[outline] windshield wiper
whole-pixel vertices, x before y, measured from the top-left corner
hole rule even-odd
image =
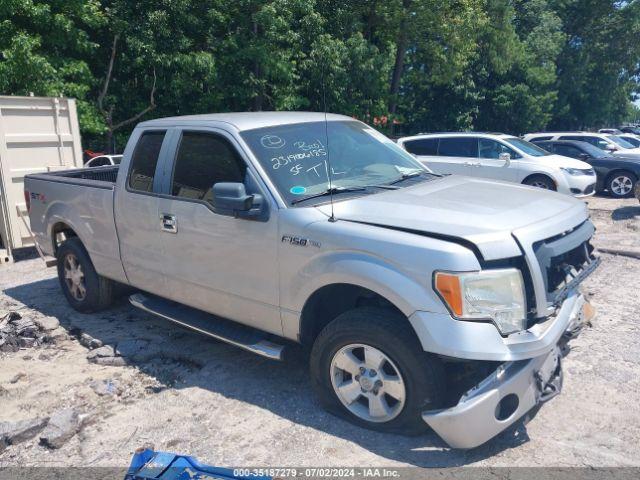
[[[430,174],[429,172],[420,170],[422,171],[414,171],[407,173],[403,173],[400,177],[395,180],[388,183],[385,185],[391,186],[401,182],[407,179],[416,177],[420,176],[424,174]]]
[[[312,199],[344,193],[362,191],[364,191],[368,188],[365,186],[361,186],[357,187],[332,187],[325,190],[316,194],[311,195],[298,199],[292,200],[291,204],[294,205],[301,202]]]

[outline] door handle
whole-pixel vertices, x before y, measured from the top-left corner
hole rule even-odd
[[[160,215],[161,223],[161,227],[163,231],[171,233],[177,233],[177,220],[176,216],[172,214],[163,213]]]

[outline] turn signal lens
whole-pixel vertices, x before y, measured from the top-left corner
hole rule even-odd
[[[463,308],[462,295],[460,285],[460,280],[458,276],[445,273],[437,272],[435,278],[435,283],[436,289],[451,310],[456,316],[461,317],[463,313]]]

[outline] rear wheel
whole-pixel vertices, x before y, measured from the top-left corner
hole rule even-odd
[[[97,273],[85,248],[77,237],[72,237],[65,241],[58,249],[56,255],[59,281],[64,294],[71,306],[78,311],[86,313],[101,310],[111,305],[113,301],[114,282],[103,277]]]
[[[423,351],[415,334],[404,318],[399,313],[377,308],[358,308],[343,313],[323,329],[315,341],[312,351],[310,364],[313,386],[324,408],[353,423],[374,430],[406,434],[419,434],[429,429],[421,417],[422,411],[440,407],[444,394],[444,371],[439,359]]]
[[[550,178],[543,175],[535,175],[524,180],[523,184],[531,186],[542,189],[555,191],[556,187],[554,183]]]
[[[611,195],[618,198],[622,198],[630,196],[634,190],[635,185],[637,182],[637,178],[633,173],[625,171],[615,172],[607,178],[607,188]]]

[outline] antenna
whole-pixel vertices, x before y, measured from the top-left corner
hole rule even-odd
[[[336,221],[334,213],[333,194],[333,190],[330,160],[330,153],[328,131],[327,109],[325,77],[325,65],[326,57],[322,63],[321,73],[322,93],[323,110],[324,112],[325,134],[325,138],[327,155],[327,159],[325,162],[325,167],[327,174],[329,186],[330,202],[331,214],[329,220],[331,223]]]

